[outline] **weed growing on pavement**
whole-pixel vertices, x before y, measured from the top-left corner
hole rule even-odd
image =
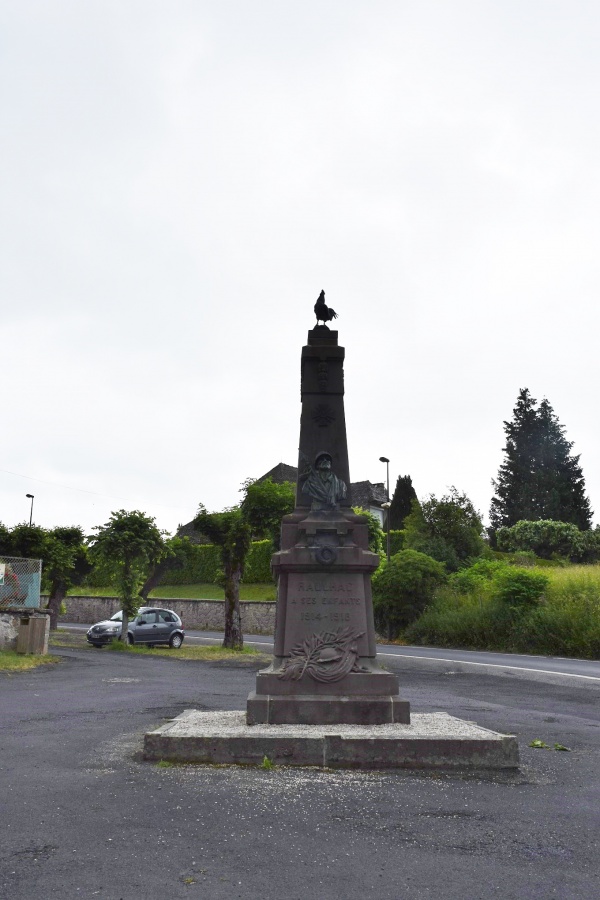
[[[559,743],[555,742],[552,747],[540,739],[535,739],[530,742],[528,746],[535,749],[545,749],[559,751],[565,751],[569,752],[571,749]]]

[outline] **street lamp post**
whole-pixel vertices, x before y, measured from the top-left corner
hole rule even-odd
[[[27,492],[26,497],[31,499],[30,516],[29,526],[31,527],[32,523],[32,519],[33,505],[34,495],[28,493]]]
[[[387,508],[386,525],[386,551],[387,561],[389,564],[390,558],[390,508],[391,504],[389,474],[389,464],[390,460],[383,456],[378,459],[386,464],[387,479],[387,504],[382,504],[382,508]]]

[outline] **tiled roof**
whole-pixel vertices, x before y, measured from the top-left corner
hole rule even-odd
[[[359,482],[351,483],[350,488],[352,505],[367,509],[371,506],[378,506],[387,501],[387,495],[384,483],[372,483],[368,481],[361,481]]]
[[[190,542],[194,544],[207,544],[211,543],[208,537],[193,527],[193,519],[191,522],[179,526],[176,532],[177,537],[185,537],[189,538]]]
[[[297,480],[298,472],[297,468],[281,462],[261,477],[256,480],[263,481],[270,477],[275,484],[280,484],[284,482],[290,482],[295,484]]]

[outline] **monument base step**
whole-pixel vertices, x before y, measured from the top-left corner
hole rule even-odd
[[[269,695],[252,692],[247,700],[247,724],[252,726],[260,724],[283,725],[324,725],[340,724],[363,725],[380,725],[396,723],[410,724],[410,703],[397,696],[343,696],[332,694]]]
[[[519,764],[518,744],[514,736],[497,733],[443,713],[413,714],[411,724],[310,726],[304,725],[246,725],[244,712],[231,711],[209,712],[187,710],[168,723],[144,736],[144,759],[187,763],[261,765],[266,757],[272,764],[286,766],[315,766],[328,768],[403,769],[441,769],[467,771],[517,769]]]

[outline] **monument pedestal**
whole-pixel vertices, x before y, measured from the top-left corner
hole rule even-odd
[[[273,663],[257,675],[255,691],[248,698],[245,722],[243,712],[213,712],[190,710],[145,736],[145,759],[221,764],[261,765],[268,759],[272,764],[301,766],[470,770],[515,769],[519,763],[516,737],[498,734],[441,713],[410,715],[409,703],[399,698],[397,678],[377,664],[370,578],[380,560],[369,548],[367,520],[352,511],[343,397],[343,348],[337,345],[337,332],[319,324],[309,332],[307,345],[302,349],[301,378],[302,404],[296,510],[282,520],[281,550],[273,555],[272,568],[279,582]],[[321,293],[315,309],[319,321],[332,318]]]
[[[278,581],[278,599],[273,664],[257,674],[256,690],[249,695],[247,705],[247,724],[336,724],[375,725],[410,722],[410,704],[398,696],[398,678],[377,665],[370,579],[379,562],[378,556],[368,550],[368,529],[364,519],[351,510],[331,510],[298,511],[284,518],[282,525],[282,549],[273,556],[272,565]]]

